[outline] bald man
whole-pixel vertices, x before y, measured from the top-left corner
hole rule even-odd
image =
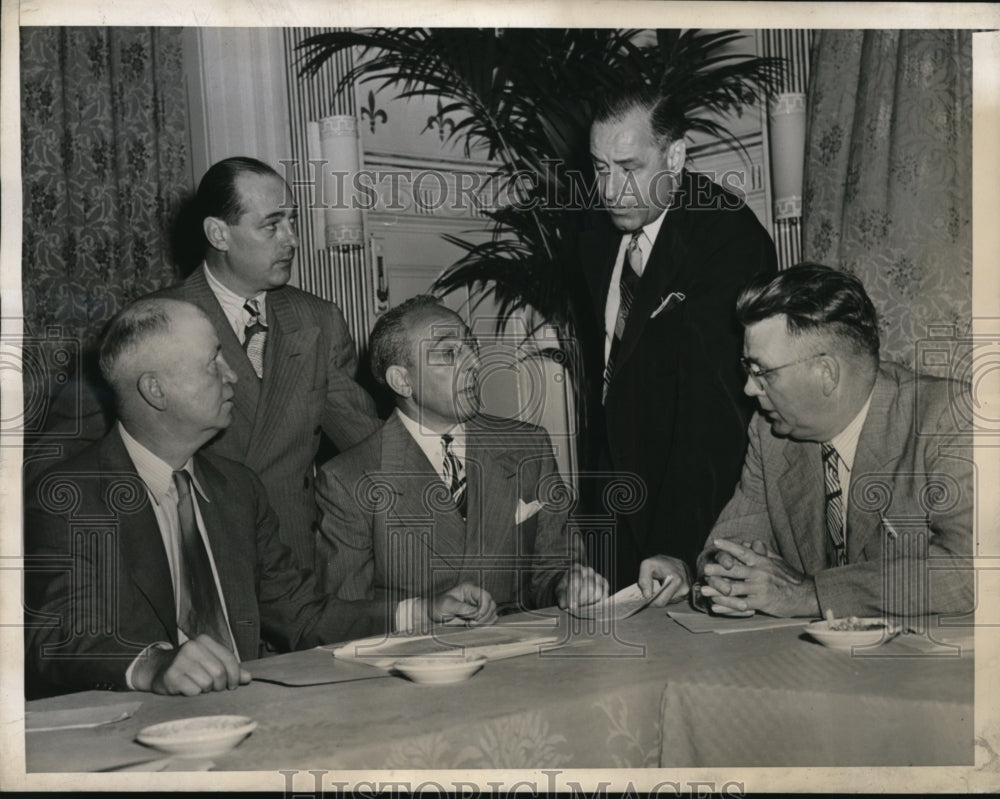
[[[112,320],[101,346],[100,367],[117,400],[118,422],[104,438],[70,460],[49,470],[28,492],[25,520],[26,551],[30,563],[50,563],[53,569],[30,569],[26,580],[28,696],[96,688],[145,690],[182,695],[234,688],[252,679],[239,661],[257,657],[260,637],[282,652],[422,623],[462,618],[474,623],[493,621],[496,607],[487,593],[467,584],[406,602],[406,618],[383,601],[346,602],[320,593],[310,573],[300,570],[294,554],[278,539],[278,522],[257,476],[242,464],[198,450],[232,422],[235,375],[226,360],[212,321],[196,306],[169,298],[141,299]]]

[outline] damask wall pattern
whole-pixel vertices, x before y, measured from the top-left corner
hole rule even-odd
[[[170,224],[182,197],[191,191],[186,95],[182,69],[181,29],[171,28],[21,27],[21,106],[23,213],[23,279],[25,335],[41,335],[53,325],[85,347],[92,346],[106,321],[129,301],[174,281],[177,275],[168,257]]]
[[[971,175],[972,161],[972,60],[970,31],[910,30],[906,31],[818,31],[815,39],[809,100],[804,193],[804,258],[850,271],[863,281],[880,315],[883,356],[913,366],[916,346],[935,325],[954,325],[961,335],[971,323],[972,295]]]

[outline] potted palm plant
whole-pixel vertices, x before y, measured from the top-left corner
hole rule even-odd
[[[558,334],[559,348],[527,350],[535,356],[556,358],[566,366],[575,397],[579,428],[585,430],[587,370],[578,353],[597,332],[588,324],[576,254],[577,231],[592,181],[588,143],[590,119],[600,93],[625,82],[656,85],[685,111],[688,129],[735,142],[720,119],[769,93],[781,70],[781,61],[732,51],[744,35],[737,31],[670,30],[377,28],[331,31],[310,37],[300,44],[300,77],[308,80],[330,59],[344,50],[357,47],[359,56],[334,91],[340,92],[356,83],[372,82],[400,97],[430,96],[439,99],[442,114],[457,112],[461,119],[445,136],[462,144],[466,153],[485,151],[496,166],[495,178],[519,195],[519,203],[487,211],[492,221],[492,237],[478,244],[450,235],[445,237],[465,254],[438,277],[433,289],[443,295],[465,286],[495,300],[501,325],[515,313],[525,313],[534,325],[552,324]],[[525,184],[525,173],[536,177]]]

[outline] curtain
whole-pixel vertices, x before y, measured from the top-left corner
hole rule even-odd
[[[191,183],[188,159],[188,129],[180,28],[33,28],[21,28],[21,63],[23,218],[23,283],[26,339],[47,335],[53,325],[61,327],[63,339],[73,340],[83,349],[92,346],[106,320],[130,301],[175,280],[167,255],[171,221]]]
[[[815,41],[810,82],[803,205],[803,257],[848,271],[862,280],[880,315],[883,357],[914,365],[915,346],[932,331],[952,324],[961,335],[971,322],[972,239],[971,234],[972,59],[970,31],[915,30],[911,31],[819,31]]]

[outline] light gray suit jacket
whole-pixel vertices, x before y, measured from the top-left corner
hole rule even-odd
[[[963,430],[957,410],[964,385],[934,378],[919,378],[898,364],[885,363],[880,367],[852,469],[847,512],[847,565],[831,568],[825,518],[825,492],[820,444],[774,437],[765,418],[756,413],[749,427],[749,447],[738,487],[716,522],[698,564],[703,565],[714,538],[748,542],[758,538],[771,544],[793,567],[814,578],[821,608],[838,616],[970,611],[974,603],[974,582],[969,559],[973,552],[973,475],[971,431]]]
[[[381,430],[353,449],[336,457],[323,467],[317,481],[317,497],[322,514],[315,558],[322,588],[342,599],[374,599],[386,594],[391,602],[449,588],[462,581],[474,582],[489,591],[499,606],[539,607],[553,604],[555,583],[571,562],[579,558],[576,541],[567,536],[565,526],[570,497],[560,480],[548,435],[541,427],[483,415],[466,422],[467,521],[463,520],[442,480],[395,412]],[[527,506],[537,499],[546,505],[518,525],[516,515],[520,499]]]

